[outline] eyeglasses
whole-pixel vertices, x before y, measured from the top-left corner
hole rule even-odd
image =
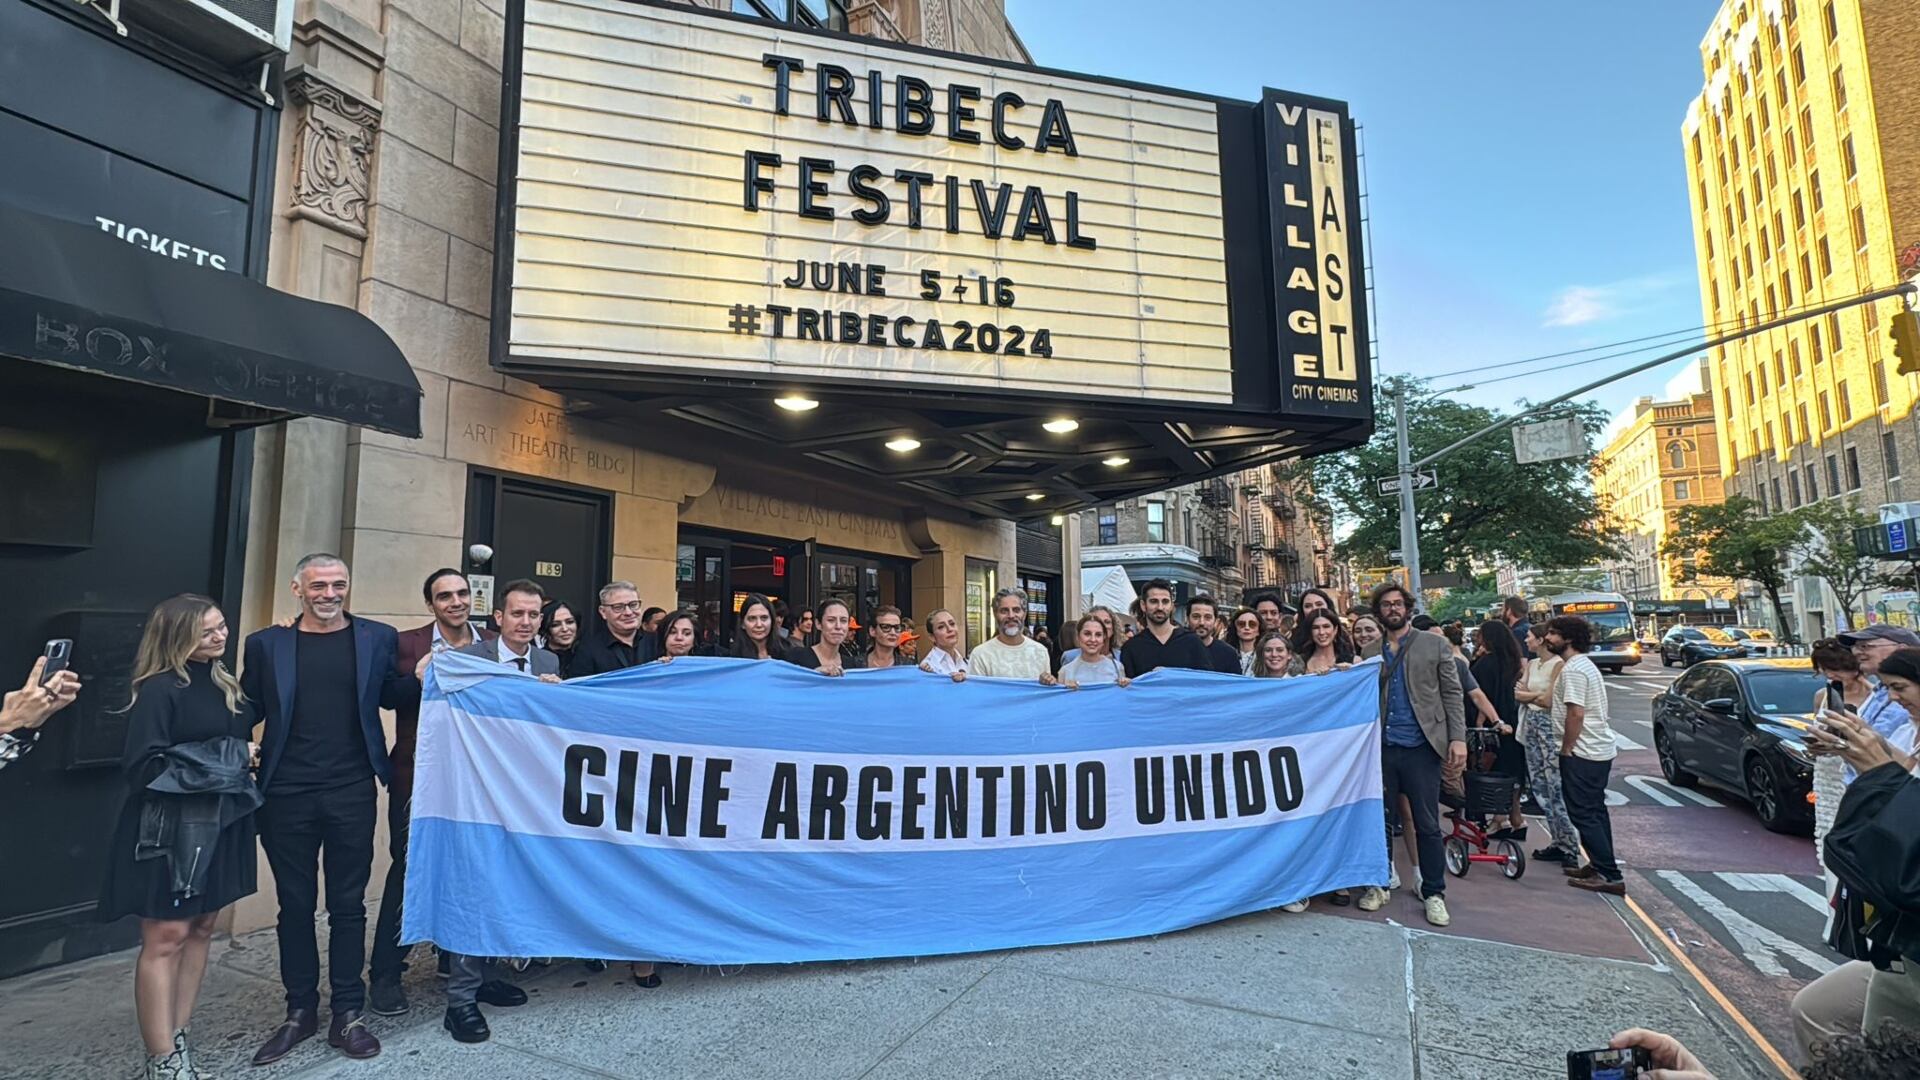
[[[874,626],[875,631],[894,633],[900,632],[903,628],[902,624],[897,623],[887,624],[876,623]]]
[[[1383,610],[1391,608],[1404,609],[1407,605],[1404,600],[1394,599],[1396,600],[1382,600],[1379,605]]]
[[[641,602],[635,601],[617,604],[606,604],[601,606],[612,612],[621,613],[638,613],[642,607]]]

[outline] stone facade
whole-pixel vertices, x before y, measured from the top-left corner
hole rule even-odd
[[[913,611],[963,606],[968,560],[997,566],[1002,581],[1016,576],[1013,524],[961,514],[703,446],[661,446],[633,428],[581,419],[562,396],[493,371],[488,358],[505,0],[304,0],[296,12],[296,42],[289,69],[271,283],[293,293],[357,307],[385,328],[407,355],[424,389],[423,436],[415,441],[308,418],[277,425],[256,438],[245,594],[234,621],[243,633],[295,613],[286,571],[304,552],[337,550],[353,567],[353,611],[405,628],[426,622],[419,581],[432,567],[464,565],[469,475],[474,468],[589,489],[611,497],[611,578],[635,581],[647,602],[670,606],[676,593],[676,539],[682,524],[788,538],[912,560]],[[848,26],[878,36],[1002,58],[1028,59],[997,0],[868,0],[846,4]],[[274,918],[273,890],[264,888],[236,910],[238,929],[264,925]]]
[[[1625,534],[1625,557],[1606,566],[1614,573],[1618,591],[1635,601],[1732,599],[1735,583],[1722,578],[1683,579],[1681,560],[1659,555],[1679,508],[1689,505],[1714,505],[1724,499],[1711,393],[1701,392],[1680,400],[1656,402],[1652,397],[1641,397],[1631,408],[1632,418],[1595,458],[1590,470],[1596,495],[1611,525]]]

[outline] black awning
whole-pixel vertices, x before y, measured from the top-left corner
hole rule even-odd
[[[292,415],[314,415],[414,438],[420,436],[420,386],[404,356],[384,330],[355,310],[286,294],[236,273],[193,266],[137,247],[104,232],[0,204],[0,354],[101,374]]]

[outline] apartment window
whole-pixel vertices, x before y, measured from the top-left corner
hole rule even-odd
[[[1843,138],[1842,146],[1843,158],[1846,168],[1846,178],[1853,181],[1857,176],[1857,162],[1853,140],[1850,134]]]
[[[1780,210],[1776,209],[1773,215],[1774,241],[1776,247],[1784,247],[1787,238],[1783,215]]]
[[[1812,361],[1817,366],[1824,358],[1823,340],[1820,323],[1814,322],[1809,325],[1808,330]]]
[[[1147,517],[1145,522],[1148,542],[1166,542],[1165,503],[1160,501],[1149,501],[1146,505]]]
[[[1836,495],[1843,490],[1839,459],[1834,454],[1827,454],[1825,458],[1828,481],[1828,491],[1830,495]]]
[[[795,0],[791,4],[786,0],[732,0],[731,9],[735,14],[843,31],[847,30],[846,3],[842,0]]]
[[[1803,292],[1812,290],[1813,285],[1812,263],[1810,254],[1803,252],[1800,258],[1800,266]]]
[[[1684,445],[1678,441],[1669,445],[1668,449],[1669,453],[1670,467],[1677,470],[1686,468],[1686,459]]]
[[[1819,238],[1818,244],[1819,260],[1822,278],[1831,276],[1833,268],[1830,245],[1827,237],[1823,235]]]
[[[1840,417],[1843,423],[1850,422],[1853,416],[1850,400],[1850,394],[1846,380],[1841,380],[1837,385],[1836,392],[1839,402]]]
[[[1098,512],[1098,544],[1103,545],[1114,545],[1118,543],[1117,524],[1117,514],[1114,507],[1102,507]]]
[[[1806,405],[1802,403],[1795,406],[1799,433],[1799,441],[1804,442],[1810,439],[1811,435],[1808,422],[1808,414]]]
[[[1873,358],[1869,363],[1873,376],[1876,407],[1885,407],[1889,402],[1890,398],[1884,365]],[[1874,339],[1869,336],[1868,341],[1870,346],[1874,343]]]
[[[1812,208],[1816,213],[1824,209],[1824,201],[1819,182],[1819,172],[1817,168],[1809,171],[1808,189],[1811,193]]]
[[[1827,332],[1826,336],[1829,349],[1835,353],[1840,352],[1844,346],[1844,341],[1841,333],[1838,312],[1829,312],[1825,317]]]
[[[1799,475],[1796,471],[1788,470],[1788,483],[1792,506],[1798,508],[1802,503],[1802,494]]]
[[[1807,502],[1815,502],[1820,499],[1818,477],[1817,470],[1810,464],[1805,467],[1804,474]]]
[[[1789,100],[1785,69],[1775,69],[1775,83],[1776,95],[1779,99],[1783,109],[1788,106]]]
[[[1805,80],[1805,66],[1802,48],[1797,43],[1791,51],[1790,62],[1796,86],[1803,84]]]
[[[1765,425],[1767,440],[1766,446],[1770,448],[1779,446],[1777,439],[1775,424],[1772,420],[1768,420]]]
[[[1791,201],[1792,201],[1794,221],[1796,230],[1804,227],[1806,222],[1805,205],[1802,192],[1796,188],[1792,193]]]
[[[1751,372],[1747,372],[1744,376],[1746,394],[1745,395],[1746,403],[1750,405],[1754,404],[1756,400],[1755,387],[1753,376]]]
[[[1784,509],[1786,504],[1783,501],[1781,495],[1781,485],[1778,477],[1773,477],[1770,481],[1773,507],[1777,509]]]
[[[1856,250],[1864,252],[1868,246],[1863,206],[1856,205],[1852,208],[1851,217],[1851,223],[1853,238]]]
[[[1862,486],[1862,482],[1856,447],[1848,447],[1844,450],[1848,490],[1858,491]]]
[[[1679,480],[1674,482],[1673,489],[1673,495],[1676,501],[1687,501],[1690,497],[1690,489],[1689,482],[1685,480]]]
[[[1836,13],[1834,4],[1830,1],[1824,5],[1824,14],[1827,31],[1828,41],[1837,41],[1839,32]]]
[[[1791,340],[1788,349],[1792,374],[1796,379],[1802,376],[1803,371],[1800,344],[1798,340]]]
[[[1842,71],[1837,68],[1832,73],[1832,87],[1836,111],[1844,110],[1847,104],[1846,87]]]
[[[1890,431],[1884,431],[1881,436],[1881,441],[1886,478],[1891,479],[1899,478],[1900,468],[1896,435]]]
[[[1775,350],[1773,357],[1777,383],[1785,388],[1787,381],[1787,371],[1783,353],[1779,350]]]
[[[1821,390],[1818,400],[1822,434],[1831,431],[1833,427],[1829,392]]]

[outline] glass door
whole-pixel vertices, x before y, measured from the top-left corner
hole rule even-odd
[[[782,602],[797,610],[806,598],[796,595],[797,583],[803,581],[796,571],[804,546],[724,537],[682,534],[677,550],[677,599],[679,606],[697,612],[701,644],[725,653],[731,649],[737,616],[748,595],[760,594],[777,605]]]

